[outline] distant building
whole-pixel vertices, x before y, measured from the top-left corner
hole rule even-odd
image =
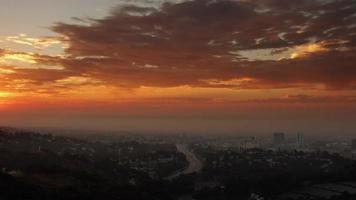
[[[356,139],[353,139],[351,142],[351,149],[355,151],[356,151]]]
[[[273,136],[273,143],[276,145],[280,145],[284,143],[285,141],[285,134],[283,133],[274,133]]]
[[[297,133],[296,140],[296,144],[298,148],[302,148],[304,145],[304,134],[300,133]]]

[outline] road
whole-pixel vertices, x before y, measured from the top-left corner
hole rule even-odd
[[[180,170],[169,176],[164,179],[171,180],[181,175],[190,174],[195,172],[199,172],[202,168],[203,166],[202,162],[198,159],[194,153],[188,149],[187,145],[183,144],[177,144],[176,146],[178,151],[184,154],[189,164],[187,165],[189,166],[184,169]]]

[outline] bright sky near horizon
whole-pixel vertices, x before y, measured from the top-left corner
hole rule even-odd
[[[284,129],[289,131],[346,132],[356,132],[356,126],[353,122],[356,116],[356,0],[194,0],[190,1],[138,0],[0,0],[0,112],[0,123],[7,125],[85,127],[89,122],[93,128],[127,129],[131,127],[154,130],[167,130],[180,128],[185,130],[268,131]],[[319,127],[327,122],[328,126]]]

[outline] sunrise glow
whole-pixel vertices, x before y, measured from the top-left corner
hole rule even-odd
[[[258,111],[260,107],[267,107],[270,113],[284,112],[279,107],[282,103],[284,108],[297,111],[288,113],[287,118],[298,118],[299,107],[311,112],[320,113],[320,106],[330,113],[336,113],[337,107],[343,109],[345,105],[354,106],[356,81],[355,76],[355,6],[345,1],[329,1],[315,0],[297,5],[294,1],[278,4],[277,0],[261,1],[210,1],[206,0],[154,2],[148,3],[123,1],[106,3],[96,1],[86,6],[79,2],[75,3],[76,7],[85,6],[80,10],[67,6],[68,1],[56,2],[54,7],[63,9],[57,16],[52,8],[42,17],[30,17],[42,10],[48,10],[48,2],[38,0],[35,4],[26,3],[18,8],[23,19],[27,19],[23,27],[8,19],[20,20],[19,16],[6,16],[0,21],[7,28],[0,31],[0,94],[2,102],[6,101],[7,110],[35,112],[38,107],[55,110],[72,111],[69,107],[73,105],[88,108],[83,113],[88,112],[100,116],[100,107],[111,107],[110,116],[130,116],[134,113],[140,116],[162,117],[161,111],[167,111],[171,117],[180,116],[184,110],[192,116],[197,116],[202,112],[206,118],[225,118],[234,119],[237,112],[251,120],[262,119],[269,120],[271,116],[262,116]],[[279,114],[271,118],[284,119],[284,114]],[[326,115],[316,114],[316,119]],[[294,8],[289,11],[283,7]]]

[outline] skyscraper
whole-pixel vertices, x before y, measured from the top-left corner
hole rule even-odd
[[[304,146],[304,134],[300,133],[297,133],[296,140],[296,145],[299,149],[300,148]]]

